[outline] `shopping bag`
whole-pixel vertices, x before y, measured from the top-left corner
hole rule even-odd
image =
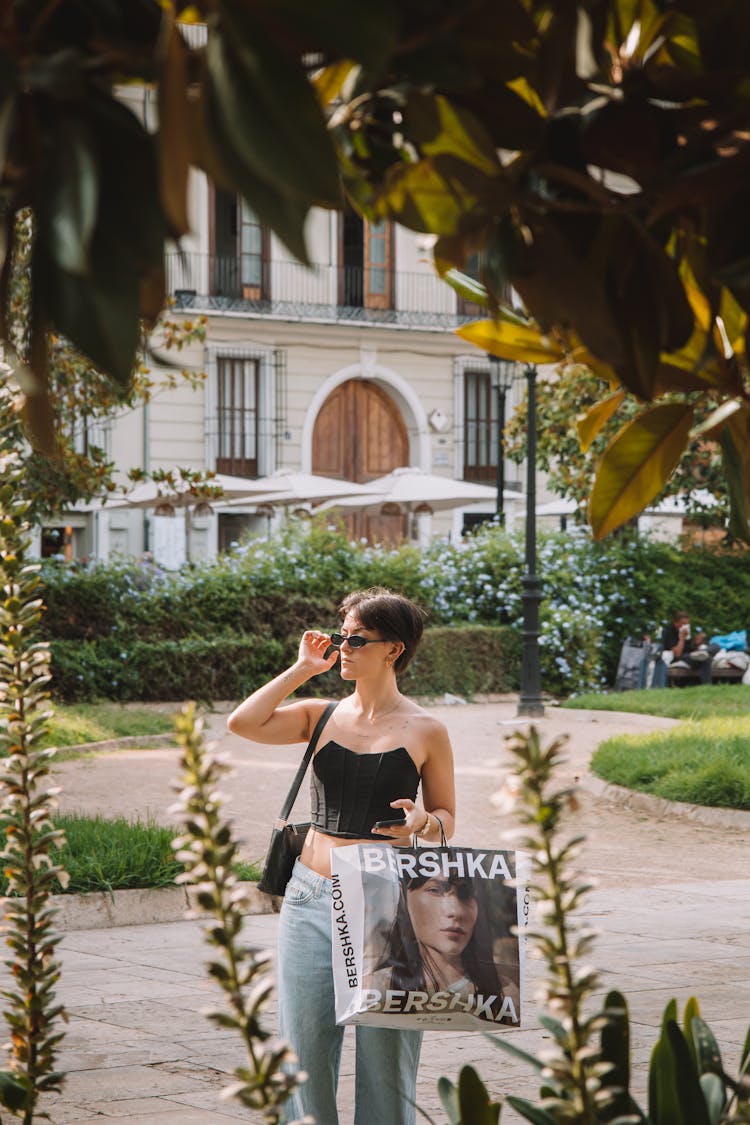
[[[503,1025],[520,1026],[523,1000],[524,937],[529,915],[528,858],[524,853],[452,846],[403,848],[373,842],[332,849],[332,924],[336,1022],[400,1028],[486,1030]]]

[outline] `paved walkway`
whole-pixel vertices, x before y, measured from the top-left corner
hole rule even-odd
[[[601,933],[592,959],[603,972],[603,988],[625,991],[631,1008],[636,1089],[643,1095],[647,1061],[666,1001],[697,995],[733,1072],[750,1019],[750,897],[745,824],[701,824],[638,806],[630,808],[586,780],[586,762],[597,742],[614,732],[668,726],[668,720],[554,710],[540,724],[545,737],[567,731],[571,736],[565,777],[582,781],[581,807],[574,826],[588,836],[583,864],[599,885],[587,901],[585,916]],[[68,932],[62,943],[63,974],[59,993],[71,1016],[59,1064],[68,1076],[63,1093],[45,1104],[55,1125],[90,1125],[109,1117],[149,1125],[207,1125],[231,1118],[260,1123],[261,1117],[217,1097],[242,1057],[234,1034],[216,1030],[200,1012],[218,999],[202,968],[206,955],[199,922],[183,921]],[[518,727],[513,702],[437,708],[450,727],[456,753],[459,808],[456,842],[497,845],[503,828],[489,800],[508,765],[502,737]],[[173,801],[174,753],[153,749],[148,759],[134,752],[64,765],[60,772],[68,806],[91,811],[96,798],[105,812],[145,810],[161,816]],[[210,722],[239,767],[231,785],[231,807],[249,854],[260,854],[300,749],[255,749],[223,732],[223,716],[215,715]],[[456,1076],[463,1063],[475,1064],[495,1096],[510,1093],[535,1097],[537,1084],[525,1066],[498,1052],[479,1034],[433,1032],[425,1037],[417,1099],[438,1125],[446,1122],[435,1088],[440,1075]],[[531,960],[526,1028],[506,1033],[520,1046],[535,1051],[546,1041],[532,1001],[537,964]],[[273,947],[277,922],[274,914],[247,918],[247,941],[262,948]],[[352,1125],[352,1052],[345,1048],[341,1088],[341,1125]],[[507,1107],[502,1120],[519,1120]]]

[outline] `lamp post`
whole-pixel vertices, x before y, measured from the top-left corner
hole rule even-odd
[[[541,600],[541,583],[536,570],[536,366],[528,365],[525,370],[527,385],[527,473],[525,547],[525,571],[522,581],[522,599],[523,617],[520,697],[517,712],[519,716],[539,717],[545,715],[541,694],[541,680],[539,654],[539,604]]]
[[[516,363],[500,359],[496,356],[488,354],[490,369],[490,383],[497,396],[497,448],[496,485],[497,489],[496,506],[496,513],[498,522],[501,526],[505,523],[504,510],[504,487],[505,483],[504,436],[506,405],[506,396],[512,385]]]

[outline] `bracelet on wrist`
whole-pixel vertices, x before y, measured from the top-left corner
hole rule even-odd
[[[424,837],[425,833],[429,831],[430,825],[430,814],[426,812],[426,819],[421,829],[416,832],[416,836]]]

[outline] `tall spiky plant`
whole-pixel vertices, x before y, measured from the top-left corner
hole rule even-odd
[[[39,567],[25,561],[31,534],[25,518],[29,503],[22,497],[22,463],[17,453],[6,448],[2,418],[14,407],[6,387],[0,387],[0,752],[4,756],[0,768],[0,813],[5,840],[0,857],[9,882],[3,922],[4,937],[11,954],[4,962],[10,971],[10,983],[1,993],[4,1003],[3,1017],[10,1028],[9,1059],[10,1071],[0,1085],[0,1100],[30,1125],[42,1092],[59,1090],[63,1076],[55,1070],[56,1053],[64,1033],[58,1029],[65,1013],[54,992],[60,975],[54,917],[49,898],[53,881],[65,879],[65,873],[51,861],[51,850],[60,847],[63,834],[51,823],[56,790],[46,787],[52,751],[35,749],[50,715],[45,709],[49,676],[49,651],[37,638],[43,607]]]
[[[186,870],[180,881],[194,885],[195,902],[200,912],[214,920],[205,930],[207,941],[221,952],[221,959],[209,961],[207,970],[223,990],[229,1007],[206,1013],[218,1026],[237,1031],[243,1040],[248,1062],[234,1071],[237,1082],[226,1090],[224,1095],[236,1097],[244,1106],[262,1110],[266,1125],[279,1125],[282,1119],[282,1106],[302,1075],[282,1066],[294,1061],[286,1043],[272,1039],[262,1024],[263,1011],[272,990],[269,955],[259,953],[242,942],[244,893],[234,872],[238,852],[229,823],[222,819],[219,785],[229,766],[207,750],[203,740],[203,720],[196,717],[193,703],[183,708],[176,721],[177,739],[182,748],[182,788],[177,810],[186,831],[172,845]]]
[[[563,822],[566,811],[575,810],[575,791],[557,784],[565,738],[555,739],[545,748],[535,727],[526,734],[515,734],[509,744],[517,764],[508,784],[508,808],[512,805],[523,827],[520,846],[530,849],[536,864],[531,887],[541,924],[529,931],[545,966],[538,995],[546,1011],[538,1019],[551,1034],[552,1045],[536,1056],[516,1048],[508,1038],[492,1035],[491,1042],[537,1069],[541,1079],[539,1104],[509,1094],[505,1101],[533,1125],[750,1125],[750,1030],[746,1036],[737,1079],[725,1072],[716,1038],[701,1017],[697,1000],[688,998],[680,1026],[677,1001],[668,1003],[649,1064],[647,1110],[641,1108],[630,1092],[630,1030],[627,1000],[618,990],[609,993],[600,1009],[592,996],[601,982],[598,972],[583,963],[590,951],[595,935],[574,916],[590,888],[573,873],[583,837],[569,837]],[[484,1084],[472,1067],[464,1067],[457,1084],[443,1077],[439,1088],[452,1125],[497,1125],[502,1103],[492,1102]]]

